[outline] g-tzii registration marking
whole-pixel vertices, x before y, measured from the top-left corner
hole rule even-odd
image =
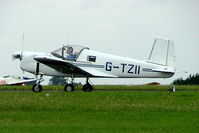
[[[139,75],[140,73],[140,65],[130,64],[124,63],[120,63],[120,65],[113,65],[113,63],[111,62],[106,62],[105,69],[107,71],[112,71],[114,69],[120,69],[122,73],[137,74]]]

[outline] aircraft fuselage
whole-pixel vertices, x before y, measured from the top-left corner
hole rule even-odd
[[[107,74],[114,75],[115,77],[122,78],[168,78],[174,75],[174,71],[168,72],[164,72],[152,71],[155,69],[159,69],[164,70],[171,69],[169,67],[151,63],[144,61],[137,60],[125,57],[122,57],[110,54],[103,53],[92,50],[84,49],[75,61],[70,61],[70,62],[79,67],[89,68],[93,68]],[[61,66],[59,71],[52,68],[44,64],[40,63],[33,59],[35,55],[39,55],[54,56],[49,53],[33,52],[25,52],[24,50],[24,56],[21,62],[21,69],[29,72],[35,74],[38,72],[43,75],[52,76],[71,76],[71,73],[66,73],[61,71]],[[84,75],[78,74],[73,75],[76,77],[84,77]],[[39,68],[37,68],[37,65],[39,65]]]

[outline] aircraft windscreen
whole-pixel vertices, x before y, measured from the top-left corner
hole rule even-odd
[[[72,60],[72,61],[76,60],[76,59],[83,49],[89,49],[86,47],[74,45],[70,45],[66,46],[63,46],[63,47],[56,50],[50,53],[56,57],[61,58],[67,60]]]
[[[62,48],[60,48],[52,52],[50,53],[56,57],[61,58],[62,58]]]

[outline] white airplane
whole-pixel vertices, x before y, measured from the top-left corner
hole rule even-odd
[[[23,85],[23,84],[36,81],[36,79],[32,78],[23,77],[15,76],[9,76],[11,75],[7,76],[0,77],[0,85]]]
[[[12,55],[14,59],[20,59],[21,63],[20,64],[21,70],[29,72],[40,77],[37,83],[33,86],[32,90],[35,92],[39,92],[42,91],[42,87],[40,84],[43,80],[42,76],[60,76],[71,77],[71,83],[66,84],[64,88],[65,91],[74,91],[74,78],[79,77],[86,77],[86,83],[83,87],[83,91],[92,91],[93,89],[92,85],[88,82],[90,77],[105,78],[168,78],[173,76],[175,72],[174,65],[174,41],[158,38],[156,38],[150,54],[147,61],[142,61],[134,59],[127,58],[95,51],[85,47],[74,45],[64,46],[50,53],[33,52],[23,51],[16,52]]]

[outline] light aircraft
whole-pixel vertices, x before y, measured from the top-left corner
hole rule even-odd
[[[93,77],[102,78],[168,78],[173,76],[175,72],[174,65],[175,58],[174,53],[174,41],[158,38],[156,38],[153,45],[150,55],[146,61],[142,61],[125,57],[122,57],[110,54],[95,51],[83,46],[72,45],[64,46],[50,53],[20,51],[13,53],[13,59],[20,59],[21,63],[20,64],[21,70],[29,72],[40,77],[36,84],[34,84],[32,89],[34,92],[38,92],[42,91],[42,87],[40,84],[43,80],[42,76],[60,76],[71,77],[71,83],[67,83],[64,88],[65,91],[74,91],[74,78],[81,77],[86,77],[86,83],[83,87],[83,91],[93,91],[93,86],[89,82],[89,78]]]
[[[0,77],[0,85],[24,85],[22,84],[33,82],[37,80],[33,78],[31,78],[17,76],[12,75],[14,76],[12,76],[8,75],[10,76],[6,76]]]

